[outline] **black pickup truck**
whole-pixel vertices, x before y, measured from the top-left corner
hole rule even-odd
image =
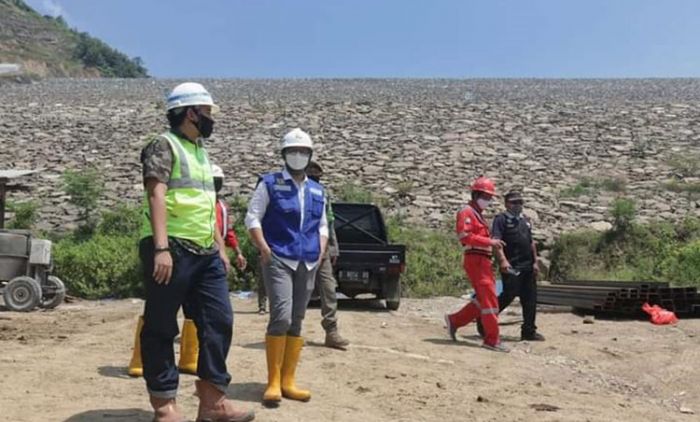
[[[385,299],[387,308],[394,310],[399,308],[401,293],[400,275],[405,271],[405,245],[389,244],[386,227],[379,208],[370,204],[346,203],[332,203],[335,217],[335,227],[340,253],[334,270],[338,285],[338,291],[351,298],[364,293],[375,294],[378,299]]]

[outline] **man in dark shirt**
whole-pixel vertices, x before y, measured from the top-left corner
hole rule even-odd
[[[496,253],[503,282],[503,291],[499,298],[499,312],[511,304],[515,296],[519,296],[522,308],[524,321],[521,330],[521,340],[543,341],[544,337],[536,332],[537,328],[535,324],[537,295],[536,282],[538,271],[536,246],[533,240],[531,225],[528,218],[522,213],[524,201],[520,192],[512,191],[505,195],[506,211],[497,215],[493,221],[492,238],[504,241],[506,245],[502,250],[497,250]]]

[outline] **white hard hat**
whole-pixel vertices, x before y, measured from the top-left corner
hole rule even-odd
[[[189,106],[203,105],[212,107],[212,113],[218,112],[219,108],[218,106],[214,104],[212,97],[210,94],[201,84],[193,82],[188,82],[177,85],[167,97],[167,110]]]
[[[224,173],[221,167],[217,165],[213,164],[212,163],[211,169],[212,167],[212,174],[214,178],[225,178]]]
[[[305,132],[299,128],[295,128],[289,132],[283,137],[282,142],[281,149],[283,150],[287,148],[294,147],[304,147],[313,150],[313,144],[310,136]]]

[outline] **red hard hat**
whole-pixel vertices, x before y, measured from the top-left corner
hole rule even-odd
[[[496,191],[495,184],[489,179],[483,176],[480,176],[473,182],[470,188],[472,192],[483,192],[496,197]]]

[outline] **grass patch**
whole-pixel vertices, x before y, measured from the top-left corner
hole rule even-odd
[[[412,181],[403,181],[399,183],[398,183],[396,187],[398,196],[401,197],[405,197],[409,196],[412,191],[414,186]]]
[[[674,154],[667,159],[667,163],[675,173],[681,177],[700,177],[700,154],[695,154],[691,153],[689,154]]]
[[[674,180],[664,183],[664,188],[670,191],[678,193],[684,193],[694,195],[700,194],[700,182],[689,182]]]
[[[584,177],[573,185],[562,190],[559,195],[563,198],[573,198],[585,195],[589,195],[597,191],[603,191],[616,192],[620,193],[626,191],[626,183],[625,179],[617,177],[606,177],[602,178]]]
[[[362,186],[352,183],[345,183],[338,188],[332,191],[331,196],[336,200],[343,202],[357,203],[370,204],[374,204],[382,208],[388,206],[389,202],[389,198],[371,191]]]

